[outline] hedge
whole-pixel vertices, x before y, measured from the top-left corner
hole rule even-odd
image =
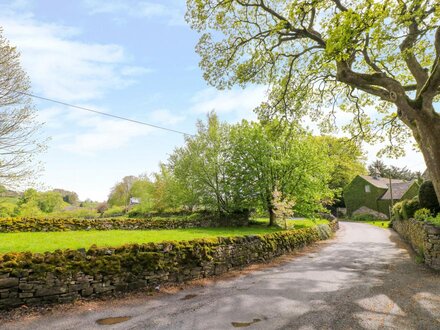
[[[136,289],[143,287],[152,288],[161,283],[173,283],[220,274],[234,268],[239,268],[251,263],[264,262],[285,253],[319,240],[328,238],[338,227],[337,221],[311,228],[279,232],[263,235],[254,235],[242,237],[223,237],[180,242],[169,242],[125,245],[117,248],[101,248],[93,247],[88,250],[61,250],[43,253],[8,253],[0,256],[0,309],[27,304],[36,304],[71,301],[80,298]]]

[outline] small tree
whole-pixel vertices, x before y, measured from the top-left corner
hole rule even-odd
[[[295,204],[296,203],[292,200],[283,199],[283,195],[279,192],[277,188],[276,188],[273,193],[272,195],[274,207],[274,211],[275,217],[276,218],[275,223],[278,223],[277,219],[278,220],[282,220],[282,221],[284,225],[284,229],[288,229],[287,220],[289,216],[290,218],[293,214],[293,208]]]

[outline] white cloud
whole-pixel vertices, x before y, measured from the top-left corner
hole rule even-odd
[[[114,18],[121,22],[121,15],[125,15],[137,18],[160,18],[165,20],[168,25],[181,25],[185,24],[184,17],[184,13],[181,7],[176,5],[166,5],[162,3],[146,1],[109,0],[104,2],[99,0],[85,0],[84,3],[88,9],[90,14],[118,14]]]
[[[205,114],[213,110],[219,114],[233,114],[237,119],[256,119],[256,114],[252,111],[262,103],[266,98],[266,87],[262,86],[250,86],[245,89],[217,90],[213,88],[208,88],[198,92],[194,96],[191,100],[191,111],[198,114],[205,113]]]
[[[29,74],[34,92],[46,97],[77,104],[88,102],[85,107],[104,112],[109,110],[98,108],[94,102],[114,89],[123,88],[133,84],[140,75],[148,74],[151,70],[147,68],[132,65],[123,47],[112,44],[89,43],[82,41],[78,41],[81,37],[81,31],[73,27],[56,24],[49,24],[36,20],[30,12],[21,14],[12,6],[8,7],[0,6],[3,10],[0,14],[5,36],[9,39],[12,45],[16,45],[21,53],[21,61],[25,71]],[[55,146],[72,152],[90,155],[103,150],[109,150],[127,145],[135,138],[150,133],[150,128],[134,124],[104,117],[76,109],[55,105],[37,111],[38,121],[45,123],[45,129],[51,129]]]
[[[12,44],[17,46],[22,55],[21,62],[31,79],[34,90],[48,97],[58,98],[68,102],[90,100],[101,97],[110,90],[126,87],[135,82],[133,77],[150,72],[146,68],[130,66],[123,47],[112,44],[106,44],[88,43],[76,40],[80,35],[80,31],[74,28],[57,24],[50,24],[37,21],[29,14],[6,13],[0,15],[5,34]]]
[[[167,109],[159,109],[152,111],[149,116],[150,120],[158,124],[165,125],[171,125],[169,126],[175,125],[181,122],[185,119],[185,116],[172,113]]]
[[[98,152],[111,150],[120,148],[130,143],[133,139],[150,134],[153,129],[128,122],[122,122],[119,120],[104,120],[100,118],[93,117],[89,120],[83,121],[82,126],[89,127],[84,132],[75,135],[72,142],[64,143],[60,145],[62,149],[84,155],[94,155]]]

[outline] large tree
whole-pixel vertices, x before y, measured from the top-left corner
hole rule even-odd
[[[38,167],[34,160],[34,155],[43,149],[42,139],[36,134],[40,125],[35,121],[35,113],[32,106],[31,98],[24,93],[29,93],[30,89],[30,83],[28,77],[20,65],[20,55],[16,48],[10,45],[3,35],[3,31],[0,27],[0,184],[10,186],[15,186],[33,177]]]
[[[201,57],[201,67],[208,83],[220,88],[229,87],[233,85],[262,84],[269,86],[269,98],[258,110],[263,117],[270,117],[275,114],[291,119],[297,119],[309,114],[315,122],[320,120],[323,128],[331,128],[340,117],[335,115],[337,109],[353,114],[352,123],[344,126],[351,134],[371,142],[375,139],[389,138],[391,145],[387,151],[399,152],[399,147],[411,132],[421,150],[431,175],[437,195],[440,201],[440,116],[433,104],[439,99],[440,87],[440,3],[436,0],[289,0],[188,0],[187,20],[194,29],[205,32],[200,39],[197,50]]]
[[[230,146],[230,154],[227,171],[231,188],[230,192],[234,192],[235,200],[241,199],[240,203],[250,207],[259,206],[268,213],[271,226],[277,222],[277,211],[284,202],[291,205],[290,214],[312,215],[317,211],[322,211],[323,204],[331,202],[333,198],[333,192],[329,187],[334,162],[328,152],[328,145],[316,138],[294,127],[275,121],[266,124],[243,122],[238,125],[234,125],[231,131]]]
[[[189,199],[193,201],[197,201],[197,204],[205,208],[215,210],[219,213],[227,213],[236,209],[239,204],[237,201],[233,200],[228,187],[228,179],[226,171],[228,159],[228,144],[230,125],[219,121],[218,116],[214,113],[208,114],[207,122],[198,121],[197,126],[197,134],[193,137],[187,137],[186,142],[184,146],[176,149],[170,157],[170,167],[180,185],[186,185],[188,191],[192,191],[188,195]]]

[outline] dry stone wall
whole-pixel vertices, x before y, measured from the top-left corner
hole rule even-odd
[[[137,230],[160,229],[178,229],[204,227],[243,226],[247,226],[249,222],[249,213],[232,214],[225,216],[218,216],[211,214],[196,214],[186,216],[164,217],[136,218],[107,218],[85,219],[42,218],[0,218],[0,232],[26,232],[55,231],[95,230]]]
[[[410,243],[413,248],[419,255],[423,256],[425,264],[436,270],[440,270],[440,228],[431,224],[415,220],[416,219],[410,219],[406,220],[393,220],[393,227],[399,234],[403,238]]]
[[[326,225],[321,225],[317,227],[252,236],[205,239],[186,242],[169,242],[128,245],[116,248],[99,248],[93,247],[87,251],[83,249],[77,250],[62,250],[44,253],[11,253],[0,255],[0,310],[23,305],[69,302],[82,297],[90,297],[143,288],[152,288],[163,283],[174,283],[221,274],[235,268],[239,268],[252,263],[265,262],[275,257],[322,239],[328,238],[338,227],[338,223],[334,221]]]

